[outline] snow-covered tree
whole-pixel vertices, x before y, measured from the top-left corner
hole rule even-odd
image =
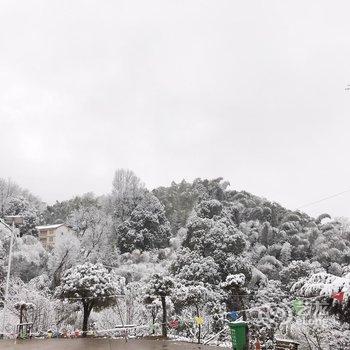
[[[112,221],[111,217],[104,212],[101,208],[94,207],[89,209],[85,216],[89,218],[83,222],[83,229],[79,229],[79,225],[72,227],[77,231],[77,236],[80,242],[82,259],[85,261],[95,262],[100,261],[106,262],[110,256],[114,248]],[[71,214],[70,222],[74,221],[79,221],[78,217],[81,212],[80,211],[76,211]]]
[[[23,195],[19,195],[10,199],[8,203],[8,207],[5,215],[21,215],[23,218],[23,224],[19,226],[20,231],[20,235],[32,235],[37,236],[36,226],[40,224],[41,218],[41,210],[40,205],[38,201],[31,201]]]
[[[210,307],[209,302],[210,300],[214,301],[218,296],[202,284],[188,284],[190,285],[177,284],[173,292],[172,297],[176,311],[176,307],[180,312],[184,309],[190,309],[190,315],[192,318],[204,318],[204,315],[209,307]],[[200,345],[202,336],[201,332],[202,326],[200,323],[196,325],[197,329],[197,341]]]
[[[341,277],[333,275],[324,272],[320,272],[312,275],[311,277],[302,279],[297,282],[293,285],[292,289],[296,294],[307,297],[313,297],[316,299],[320,299],[325,301],[329,311],[337,316],[340,321],[350,324],[350,273],[347,274]]]
[[[290,243],[286,242],[282,246],[280,254],[280,259],[282,263],[286,265],[287,264],[290,262],[291,258],[292,247]]]
[[[33,322],[33,331],[46,330],[50,328],[52,324],[56,324],[56,318],[55,305],[57,301],[52,299],[52,294],[49,288],[49,278],[45,275],[40,275],[25,283],[20,278],[12,277],[10,281],[9,298],[7,304],[10,310],[7,314],[5,325],[8,332],[12,331],[15,325],[18,324],[18,319],[20,315],[20,310],[18,310],[18,305],[25,303],[34,305],[26,316],[28,322]]]
[[[167,338],[167,312],[166,297],[170,295],[174,287],[174,282],[172,278],[168,276],[162,276],[155,273],[151,278],[148,284],[148,295],[153,296],[157,296],[160,298],[162,306],[162,336]]]
[[[240,273],[241,274],[228,275],[225,281],[220,284],[221,288],[228,292],[227,305],[227,310],[230,311],[234,310],[238,311],[242,310],[243,319],[246,320],[246,316],[245,309],[246,303],[244,299],[248,292],[245,286],[246,284],[246,278],[244,274]]]
[[[146,294],[145,298],[144,299],[144,304],[146,305],[146,309],[150,312],[152,324],[151,331],[154,336],[155,332],[155,325],[157,317],[162,306],[161,301],[155,296]]]
[[[220,285],[223,290],[227,291],[228,295],[226,302],[228,311],[234,311],[232,310],[238,311],[242,310],[242,315],[244,320],[246,320],[246,312],[244,311],[246,307],[245,297],[247,296],[248,291],[246,287],[246,276],[242,273],[238,273],[240,274],[228,275],[225,281]]]
[[[68,216],[66,220],[68,225],[75,231],[81,235],[84,235],[85,231],[96,223],[102,220],[101,215],[102,209],[102,205],[99,199],[92,193],[87,193],[81,196],[76,197],[69,201],[68,208],[69,206],[69,212]]]
[[[281,333],[281,337],[287,337],[293,339],[299,343],[301,349],[314,350],[319,350],[350,349],[350,332],[349,328],[339,323],[334,317],[328,316],[318,316],[317,318],[313,317],[306,319],[303,317],[296,317],[290,322],[287,333]]]
[[[144,185],[141,181],[135,174],[133,171],[125,169],[117,169],[114,175],[113,183],[112,192],[109,198],[109,202],[108,207],[114,219],[116,226],[123,222],[130,217],[131,213],[136,207],[144,196],[146,190]]]
[[[12,274],[21,278],[22,280],[27,282],[31,279],[43,273],[46,267],[47,257],[47,253],[37,238],[30,235],[26,235],[16,239],[14,246],[12,260]]]
[[[117,282],[102,264],[97,264],[85,263],[71,268],[66,271],[61,280],[61,285],[57,287],[55,295],[62,299],[66,299],[70,302],[81,302],[83,307],[83,336],[85,336],[88,328],[88,320],[92,310],[99,310],[114,304],[118,293],[120,293],[119,286]]]
[[[6,249],[6,242],[9,241],[10,237],[10,233],[8,229],[0,222],[0,281],[4,281],[5,277],[5,261],[7,256]],[[3,292],[1,282],[0,284],[0,300],[4,299],[3,298]]]
[[[279,275],[279,271],[280,271],[282,267],[282,263],[279,260],[273,256],[269,255],[264,255],[260,260],[257,267],[259,270],[271,279],[274,280],[278,279]]]
[[[190,214],[199,198],[199,193],[194,188],[193,184],[183,180],[179,183],[172,182],[170,187],[160,187],[153,190],[152,192],[160,201],[164,205],[165,209],[165,213],[171,225],[173,235],[175,235],[178,231],[180,229],[186,225],[186,222]]]
[[[21,191],[20,187],[9,179],[0,178],[0,217],[4,217],[8,211],[9,207],[9,204],[10,200],[20,193]]]
[[[82,254],[80,254],[81,244],[78,238],[74,235],[70,233],[57,236],[55,240],[55,244],[53,248],[49,253],[48,262],[48,271],[52,279],[52,286],[55,287],[60,283],[61,277],[63,273],[74,265],[80,260],[82,260]]]
[[[287,266],[282,269],[279,274],[280,276],[281,281],[285,284],[287,288],[289,287],[299,279],[307,276],[311,273],[312,269],[312,267],[309,261],[302,261],[300,260],[296,261],[294,260]]]
[[[90,212],[92,209],[101,207],[100,203],[101,199],[95,196],[91,191],[80,196],[76,196],[71,199],[61,202],[57,201],[52,205],[48,205],[43,213],[43,219],[46,224],[69,223],[77,231],[82,231],[89,220]],[[74,212],[75,214],[73,218]]]
[[[292,313],[290,295],[288,299],[288,293],[283,290],[280,281],[276,281],[270,280],[257,288],[252,293],[249,309],[250,309],[247,313],[247,320],[249,325],[250,333],[253,338],[257,338],[264,343],[269,340],[273,340],[276,332],[280,327],[283,322],[287,321],[289,317]]]
[[[234,224],[221,207],[217,201],[212,201],[201,203],[197,206],[195,211],[189,219],[187,225],[187,229],[185,238],[183,242],[183,246],[191,250],[196,252],[201,256],[206,257],[210,256],[219,267],[219,273],[224,279],[227,274],[227,262],[230,257],[237,257],[243,253],[247,246],[246,238],[242,232],[236,228]]]
[[[20,231],[20,235],[35,235],[37,234],[35,226],[39,224],[41,220],[41,215],[45,206],[40,199],[35,196],[28,191],[23,189],[19,186],[10,180],[7,180],[0,178],[0,217],[2,218],[7,215],[21,215],[24,219],[24,223],[19,227]]]
[[[163,248],[169,245],[170,233],[170,225],[165,215],[164,207],[154,195],[147,193],[133,211],[129,220],[119,226],[118,231],[118,246],[122,253],[126,252],[130,252],[136,249],[144,250],[148,250],[156,248]]]
[[[195,251],[192,251],[187,248],[182,248],[178,253],[176,257],[172,262],[171,269],[172,273],[174,273],[178,279],[183,280],[194,283],[195,282],[202,282],[206,284],[210,284],[214,285],[220,283],[219,266],[215,262],[213,258],[209,256],[205,258]]]

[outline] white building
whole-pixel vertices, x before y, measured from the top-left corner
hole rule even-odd
[[[57,224],[53,225],[49,225],[37,226],[36,228],[38,231],[38,237],[41,243],[45,249],[52,249],[55,243],[55,239],[58,235],[62,235],[68,233],[73,234],[74,232],[72,229],[65,224]]]

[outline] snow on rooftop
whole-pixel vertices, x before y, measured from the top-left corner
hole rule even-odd
[[[55,229],[60,227],[64,225],[66,225],[62,223],[60,224],[48,225],[36,226],[37,231],[38,230],[42,230]]]

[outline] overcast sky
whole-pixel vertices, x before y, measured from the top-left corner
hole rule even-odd
[[[53,0],[31,1],[1,0],[0,9],[0,177],[10,178],[39,196],[48,203],[90,191],[100,194],[110,191],[115,168],[130,168],[151,188],[185,179],[222,177],[229,180],[233,189],[242,189],[278,202],[292,209],[335,193],[350,189],[350,93],[343,90],[350,81],[350,1],[290,0],[238,1],[228,0],[125,1]],[[337,216],[350,216],[350,192],[304,209],[314,216],[325,211]]]

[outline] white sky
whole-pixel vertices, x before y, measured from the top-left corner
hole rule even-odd
[[[232,189],[243,189],[281,203],[292,209],[306,203],[350,188],[350,168],[349,164],[350,96],[344,89],[350,81],[350,1],[295,0],[227,1],[223,0],[127,1],[54,0],[30,1],[1,0],[0,12],[0,176],[10,178],[48,202],[66,199],[76,194],[91,191],[100,194],[110,191],[113,173],[116,168],[131,168],[151,188],[184,179],[223,177],[231,182]],[[350,192],[309,208],[307,212],[314,215],[325,211],[335,215],[350,216]]]

